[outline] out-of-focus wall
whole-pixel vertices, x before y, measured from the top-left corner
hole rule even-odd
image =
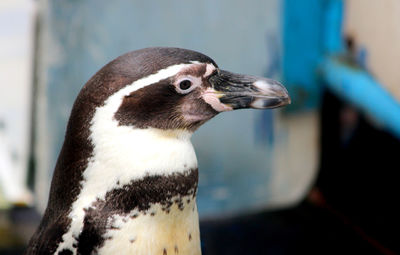
[[[400,101],[400,22],[400,1],[396,0],[347,0],[345,3],[345,34],[351,36],[354,40],[358,49],[366,50],[366,65],[370,72]]]

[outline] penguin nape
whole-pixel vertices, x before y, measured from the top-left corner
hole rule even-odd
[[[193,132],[204,123],[221,112],[244,108],[273,108],[290,104],[290,99],[287,91],[278,81],[252,76],[235,74],[220,69],[212,59],[200,53],[184,49],[158,47],[134,51],[118,57],[98,71],[82,88],[73,106],[67,128],[64,143],[57,161],[51,186],[48,205],[38,229],[30,241],[25,254],[57,254],[61,255],[78,254],[129,254],[142,255],[201,254],[196,196],[198,177],[197,159],[190,139]]]

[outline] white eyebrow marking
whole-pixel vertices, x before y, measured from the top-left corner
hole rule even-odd
[[[216,69],[216,67],[212,64],[206,64],[206,71],[204,75],[202,76],[205,77],[206,77],[212,74]]]

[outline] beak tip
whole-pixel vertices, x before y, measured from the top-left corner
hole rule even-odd
[[[253,86],[256,87],[259,92],[259,97],[256,96],[250,106],[253,108],[260,109],[275,108],[285,106],[291,104],[291,99],[287,90],[280,82],[270,79],[262,79],[253,83]]]

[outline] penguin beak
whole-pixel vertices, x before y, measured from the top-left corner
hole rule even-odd
[[[259,77],[247,75],[236,74],[226,71],[221,70],[216,74],[210,77],[209,80],[211,87],[205,93],[203,97],[216,111],[224,111],[247,108],[262,109],[275,108],[287,105],[291,102],[288,92],[284,86],[275,80]]]

